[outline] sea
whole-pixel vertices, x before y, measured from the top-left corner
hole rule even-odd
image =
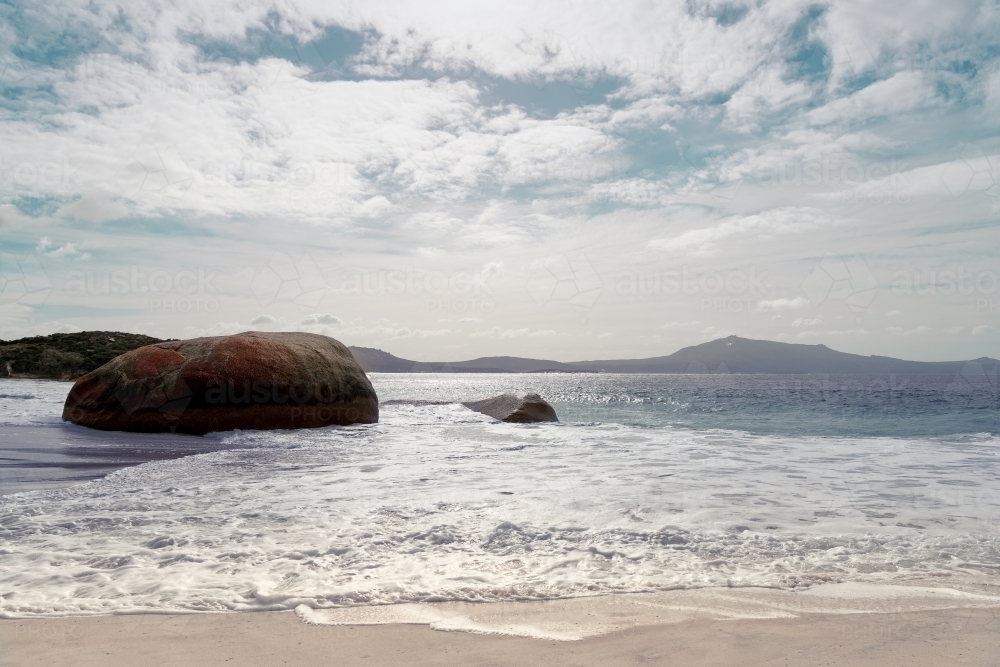
[[[0,617],[224,611],[296,610],[303,617],[328,610],[436,603],[523,602],[698,590],[814,591],[841,585],[907,586],[997,597],[1000,579],[1000,417],[996,372],[970,364],[956,377],[546,374],[370,374],[379,399],[439,403],[382,405],[379,424],[292,431],[233,431],[199,437],[98,432],[62,422],[60,413],[70,384],[37,380],[0,379]],[[554,406],[560,422],[527,425],[501,423],[460,404],[509,391],[536,391]]]

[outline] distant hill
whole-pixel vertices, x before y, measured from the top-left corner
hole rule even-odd
[[[352,352],[367,372],[448,372],[465,373],[488,372],[594,372],[627,373],[728,373],[864,375],[953,375],[962,371],[967,361],[937,362],[908,361],[884,356],[865,356],[835,351],[822,344],[810,345],[756,340],[732,336],[679,350],[671,355],[652,358],[563,362],[513,357],[486,357],[457,362],[413,362],[373,348],[351,347]],[[984,357],[973,361],[985,370],[996,369],[998,360]]]
[[[123,353],[142,346],[162,342],[160,339],[138,334],[99,331],[49,335],[6,341],[0,340],[0,377],[36,377],[68,380],[84,375]]]
[[[821,344],[809,345],[755,340],[732,336],[680,349],[672,355],[640,359],[628,359],[563,362],[506,356],[481,358],[454,362],[420,362],[404,359],[378,349],[351,346],[351,350],[365,371],[393,373],[527,373],[536,372],[693,373],[875,375],[953,375],[962,372],[968,361],[934,362],[909,361],[883,356],[865,356],[835,351]],[[139,347],[164,341],[149,336],[118,332],[82,332],[69,334],[57,334],[0,342],[0,376],[73,379],[95,369],[120,354]],[[984,357],[973,361],[985,372],[996,373],[998,368],[996,359]]]
[[[398,373],[427,372],[491,373],[518,372],[569,371],[568,365],[553,361],[546,361],[513,357],[485,357],[470,361],[454,362],[418,362],[400,358],[378,349],[351,346],[350,349],[365,371]]]

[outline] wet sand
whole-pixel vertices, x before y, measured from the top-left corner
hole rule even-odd
[[[93,430],[70,424],[56,426],[0,426],[0,495],[63,487],[89,480],[101,478],[118,469],[152,461],[170,459],[233,448],[216,440],[168,433],[156,434],[109,432]]]
[[[354,665],[627,665],[652,664],[693,666],[702,665],[996,665],[1000,659],[1000,626],[992,608],[855,615],[804,615],[796,618],[720,620],[692,619],[685,622],[639,627],[571,642],[508,636],[436,631],[422,625],[320,626],[303,623],[291,612],[270,612],[192,615],[141,615],[0,621],[0,665],[134,666],[144,664],[170,666],[241,664],[257,666],[319,664]]]

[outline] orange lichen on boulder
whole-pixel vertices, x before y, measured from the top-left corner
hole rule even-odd
[[[148,432],[166,431],[196,434],[237,429],[291,429],[378,422],[378,400],[373,387],[349,350],[337,340],[316,334],[248,332],[232,336],[202,338],[149,345],[127,352],[79,379],[70,392],[63,411],[63,420],[97,429]]]

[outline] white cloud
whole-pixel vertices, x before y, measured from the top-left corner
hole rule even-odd
[[[16,195],[0,204],[1,262],[10,267],[33,252],[54,286],[45,304],[4,311],[4,331],[29,331],[47,317],[84,329],[147,329],[175,337],[252,326],[312,331],[369,343],[385,341],[427,359],[419,344],[459,341],[472,353],[489,354],[502,336],[505,348],[524,356],[553,352],[572,358],[634,354],[676,320],[671,345],[732,332],[734,314],[704,307],[704,294],[670,293],[615,295],[609,289],[619,271],[767,274],[765,293],[725,295],[753,314],[737,328],[762,339],[785,335],[783,320],[816,320],[857,333],[867,308],[829,297],[804,316],[803,280],[820,256],[863,257],[880,285],[898,269],[993,271],[998,248],[983,223],[1000,205],[995,124],[999,71],[992,59],[1000,17],[989,3],[965,2],[899,8],[845,0],[816,13],[805,1],[752,3],[737,24],[725,26],[715,0],[626,7],[604,3],[483,6],[329,3],[215,5],[179,0],[164,8],[99,0],[57,0],[13,15],[0,61],[70,42],[78,47],[52,62],[25,61],[27,83],[0,123],[1,178]],[[107,271],[217,272],[216,290],[195,294],[188,312],[155,312],[141,295],[68,295],[60,288],[69,263],[98,279]],[[423,295],[336,291],[339,275],[358,265],[382,271],[454,273],[482,267],[489,290],[440,296],[450,318],[476,314],[467,331],[440,329],[440,308],[428,309]],[[585,314],[571,307],[531,308],[522,270],[535,258],[586,256],[604,293]],[[881,329],[851,351],[889,353],[895,335],[909,335],[913,353],[929,358],[982,349],[986,336],[938,340],[914,328]],[[333,63],[306,43],[334,25],[357,31],[361,53]],[[933,294],[920,303],[924,321],[951,321],[953,300]],[[268,264],[275,254],[314,258],[315,270]],[[281,58],[264,47],[272,37],[301,48]],[[269,266],[272,291],[248,288]],[[350,325],[303,314],[335,309]],[[587,333],[615,326],[610,340]],[[807,169],[818,169],[821,181],[810,186]],[[799,67],[811,48],[815,67]],[[266,309],[275,321],[255,320]]]
[[[819,318],[796,318],[790,325],[794,327],[809,326],[816,326],[822,323],[822,320]]]
[[[669,255],[682,255],[692,257],[710,256],[720,252],[722,243],[730,239],[735,240],[752,234],[755,240],[768,240],[774,237],[812,231],[832,222],[832,217],[817,209],[807,208],[776,208],[764,213],[746,216],[735,216],[711,227],[686,231],[675,236],[651,240],[648,245],[650,249]]]
[[[414,214],[405,221],[404,225],[425,230],[439,231],[446,232],[462,224],[462,220],[458,218],[441,211],[425,211]]]
[[[399,338],[410,337],[434,337],[449,336],[456,332],[448,329],[433,329],[429,330],[421,329],[416,329],[412,330],[407,328],[401,328],[395,332],[395,337]]]
[[[331,314],[312,314],[302,319],[299,324],[304,326],[313,325],[341,325],[343,320]]]
[[[993,18],[983,4],[976,2],[957,2],[946,5],[907,5],[902,14],[899,6],[888,3],[874,5],[858,2],[843,2],[830,5],[822,21],[816,27],[816,34],[828,47],[832,62],[831,86],[839,85],[843,80],[871,72],[878,64],[885,53],[898,53],[906,59],[918,62],[927,41],[937,42],[951,31],[969,29],[973,33],[986,28]]]
[[[809,300],[803,297],[796,297],[791,299],[785,298],[781,298],[770,300],[762,300],[757,302],[757,310],[762,311],[776,311],[800,309],[809,307],[810,303]],[[781,316],[774,316],[777,318]]]
[[[266,314],[261,314],[254,318],[250,321],[250,325],[253,326],[263,324],[270,324],[275,322],[275,318],[273,316]]]
[[[874,116],[896,115],[918,110],[935,103],[935,92],[933,86],[921,72],[906,71],[895,74],[891,78],[875,82],[845,98],[838,99],[808,113],[807,117],[814,123],[823,124],[860,119],[868,119]]]
[[[897,336],[907,336],[922,335],[931,331],[931,328],[925,325],[920,325],[911,329],[905,330],[900,327],[888,327],[886,330],[889,334]]]
[[[247,326],[238,322],[219,322],[204,328],[189,326],[184,328],[182,338],[225,336],[241,333],[247,331]]]
[[[995,330],[993,326],[987,325],[978,325],[972,329],[971,333],[973,336],[984,335],[990,333]]]
[[[526,327],[518,329],[502,329],[499,327],[495,327],[488,331],[473,332],[469,336],[476,337],[482,337],[502,339],[509,338],[540,337],[545,337],[558,335],[555,330],[532,330]]]
[[[69,258],[81,260],[86,260],[91,258],[91,253],[82,252],[77,249],[76,244],[68,242],[61,246],[55,245],[48,237],[41,237],[36,247],[35,252],[44,256],[57,259],[62,258]]]
[[[816,338],[848,336],[859,336],[868,335],[869,331],[862,329],[852,329],[848,330],[832,330],[823,332],[814,330],[809,330],[798,333],[794,336],[797,338]]]
[[[786,80],[781,71],[776,68],[760,68],[725,104],[727,121],[739,130],[746,132],[758,129],[762,117],[793,104],[805,103],[811,98],[812,92],[804,82]]]

